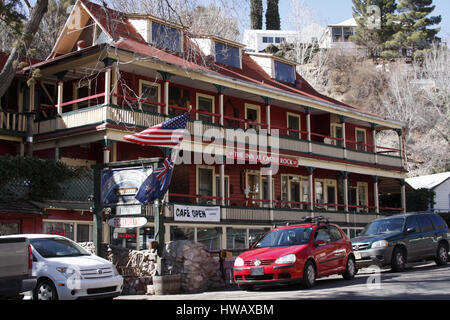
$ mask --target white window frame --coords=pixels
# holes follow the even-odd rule
[[[262,197],[262,178],[261,171],[257,170],[245,170],[245,190],[249,190],[249,180],[248,176],[251,175],[257,175],[258,177],[258,186],[257,199],[261,199]],[[252,201],[249,199],[253,199],[246,195],[245,196],[248,201]],[[259,202],[261,201],[257,201],[255,202]]]
[[[79,99],[78,94],[78,89],[83,87],[86,86],[88,87],[88,96],[90,96],[92,95],[91,90],[92,90],[91,85],[91,81],[89,80],[85,80],[81,81],[77,81],[74,83],[73,84],[73,100],[75,100]],[[78,103],[74,103],[73,106],[73,110],[78,110]],[[87,100],[88,104],[88,107],[90,107],[90,100]]]
[[[367,139],[367,133],[365,129],[359,128],[355,128],[355,149],[358,151],[367,151],[367,145],[366,147]],[[358,132],[363,132],[364,134],[364,140],[363,145],[359,144],[358,143]],[[362,150],[358,150],[359,146],[361,146]]]
[[[282,187],[282,185],[283,177],[287,177],[287,201],[294,201],[292,200],[293,198],[291,192],[291,185],[292,179],[290,178],[298,178],[298,182],[300,186],[300,202],[308,202],[309,204],[309,192],[307,199],[303,199],[302,185],[305,181],[307,184],[309,190],[309,184],[308,177],[306,176],[291,174],[281,174],[280,177],[280,182]],[[292,204],[288,203],[284,205],[286,206],[284,207],[292,207]],[[298,207],[293,207],[296,208],[300,208],[303,206],[308,206],[306,205],[301,205]]]
[[[314,179],[314,184],[313,182],[314,190],[314,206],[323,206],[324,209],[328,211],[336,211],[337,209],[338,200],[337,189],[337,180],[335,179]],[[317,199],[316,194],[317,196],[316,189],[316,182],[322,182],[323,184],[323,198],[324,204],[322,205],[318,205]],[[326,203],[328,203],[328,191],[327,187],[329,186],[333,186],[335,191],[334,192],[335,201],[334,204],[336,206],[327,206]]]
[[[197,92],[196,95],[196,110],[199,110],[199,97],[210,99],[212,100],[212,109],[211,113],[215,113],[215,96]],[[211,123],[215,123],[215,118],[217,117],[211,116],[212,120]],[[199,113],[196,113],[196,120],[199,120]]]
[[[364,209],[363,209],[358,206],[368,206],[369,204],[369,197],[368,199],[369,194],[369,190],[368,183],[366,182],[357,182],[356,188],[357,206],[357,212],[362,212],[366,210]],[[363,187],[364,189],[365,195],[364,195],[366,202],[365,204],[360,203],[360,191],[359,193],[360,187]],[[368,209],[367,209],[368,212],[370,210]]]
[[[215,172],[214,179],[214,193],[215,197],[219,197],[222,196],[218,193],[220,193],[220,189],[217,189],[216,184],[217,177],[219,180],[219,184],[220,182],[220,174],[216,174]],[[230,179],[229,175],[224,175],[224,179],[225,181],[228,180],[228,184],[226,184],[227,186],[225,196],[228,194],[228,197],[230,197]],[[229,200],[224,200],[225,205],[231,201]],[[214,200],[215,203],[218,204],[220,203],[220,200]]]
[[[212,194],[213,198],[217,193],[216,188],[216,178],[215,168],[214,166],[202,165],[196,165],[196,194],[199,195],[199,181],[200,183],[199,176],[199,169],[205,169],[212,170]],[[211,201],[212,204],[215,204],[215,199],[206,199],[204,200]],[[198,203],[199,199],[197,197],[196,199],[196,203]]]
[[[255,104],[245,103],[244,108],[245,116],[245,120],[249,120],[247,118],[247,111],[250,110],[248,109],[257,111],[257,117],[256,121],[257,123],[261,123],[261,108],[260,106]],[[261,128],[261,126],[260,125],[256,125],[256,130],[260,130]],[[248,129],[247,127],[246,129]]]
[[[330,126],[331,137],[336,138],[338,138],[336,132],[336,128],[341,128],[342,133],[342,137],[339,137],[342,138],[343,136],[343,125],[339,123],[331,123]],[[335,145],[336,146],[343,146],[345,142],[332,139],[331,144]]]
[[[77,235],[77,229],[79,224],[88,225],[89,225],[89,242],[93,242],[93,222],[76,220],[71,220],[51,219],[43,219],[42,222],[43,224],[47,222],[52,223],[58,223],[73,224],[74,228],[73,235],[74,233],[74,240],[72,241],[78,242]]]
[[[301,117],[300,115],[295,113],[287,112],[286,115],[286,122],[287,134],[289,137],[289,118],[290,116],[295,117],[298,119],[298,130],[301,131]],[[301,134],[299,131],[298,133],[296,132],[298,135],[299,139],[301,139]]]
[[[154,82],[142,79],[139,79],[139,97],[142,98],[143,92],[143,85],[154,86],[152,87],[157,87],[157,92],[158,98],[156,102],[161,103],[161,84],[155,81]],[[158,105],[157,106],[157,112],[160,113],[161,113],[160,107],[162,106]],[[142,102],[139,102],[139,106],[140,110],[144,110],[142,108]]]

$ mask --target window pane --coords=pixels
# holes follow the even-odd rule
[[[194,241],[194,237],[195,229],[193,228],[185,228],[170,226],[171,241],[180,240],[187,240]]]
[[[299,123],[299,118],[295,116],[289,115],[288,116],[288,128],[291,129],[300,130]],[[299,132],[293,131],[288,131],[288,135],[297,138],[299,138]]]
[[[337,241],[343,238],[339,230],[334,226],[329,225],[331,226],[329,226],[331,241]]]
[[[356,138],[357,144],[356,149],[361,151],[365,151],[365,138],[366,136],[365,131],[357,130],[356,133]]]
[[[209,196],[213,196],[213,184],[212,186],[213,181],[212,176],[213,178],[213,169],[199,168],[198,171],[198,180],[199,178],[198,185],[199,195]],[[198,199],[198,203],[206,204],[211,203],[212,199]]]
[[[11,235],[15,234],[19,234],[19,223],[0,222],[0,236]]]
[[[209,98],[203,97],[198,97],[198,110],[205,111],[211,113],[213,112],[213,100]],[[205,122],[212,122],[213,119],[211,115],[207,115],[199,113],[198,116],[198,120]]]
[[[332,28],[332,38],[333,42],[341,42],[342,40],[342,28],[338,27],[334,28]]]
[[[158,102],[158,87],[156,86],[146,84],[142,84],[142,94],[141,98],[144,100],[151,102]],[[144,103],[143,101],[142,106],[143,111],[156,113],[158,110],[157,105],[149,103]]]
[[[323,182],[316,181],[315,183],[315,187],[316,203],[324,203],[324,187]]]
[[[181,32],[178,30],[152,21],[152,40],[154,45],[167,49],[172,51],[181,52]]]
[[[238,68],[240,68],[239,48],[227,45],[222,43],[216,42],[215,41],[215,45],[216,61],[220,63],[221,63]]]
[[[333,186],[327,186],[327,203],[331,204],[335,204],[336,202],[336,198],[335,194],[336,188]],[[333,210],[337,207],[332,206],[328,209],[333,209]]]
[[[241,229],[227,228],[227,249],[234,249],[245,248],[247,247],[246,242],[246,238],[247,234],[245,229]]]
[[[213,228],[197,228],[197,242],[204,244],[208,250],[219,250],[220,248],[220,234],[217,229]]]
[[[433,229],[433,226],[431,221],[428,217],[424,216],[419,216],[418,218],[423,232],[430,231],[434,230]]]
[[[77,224],[77,242],[88,242],[90,239],[89,235],[90,237],[89,229],[90,229],[88,224]]]
[[[285,82],[293,84],[295,83],[295,77],[294,66],[283,63],[279,61],[274,61],[275,69],[275,79],[282,82]]]
[[[72,240],[74,240],[74,236],[73,231],[74,231],[74,227],[73,223],[48,222],[43,222],[43,233],[48,234],[58,235],[66,237]]]

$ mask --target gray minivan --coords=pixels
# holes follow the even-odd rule
[[[444,265],[448,263],[449,242],[450,236],[448,227],[444,220],[438,215],[433,213],[406,213],[408,214],[396,215],[374,220],[368,224],[360,234],[356,237],[351,239],[356,261],[357,268],[367,267],[371,265],[376,265],[381,266],[390,265],[393,271],[401,271],[404,269],[406,262],[410,262],[426,260],[434,260],[439,265]]]

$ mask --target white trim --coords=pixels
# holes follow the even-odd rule
[[[158,94],[157,100],[159,100],[154,102],[162,103],[161,102],[161,84],[155,81],[152,82],[152,81],[141,79],[139,79],[139,97],[142,98],[143,90],[142,91],[142,86],[145,85],[156,87],[157,87],[157,96]],[[157,112],[160,113],[161,113],[160,107],[162,106],[158,105],[157,106]],[[139,102],[139,107],[142,111],[142,102]]]
[[[356,127],[355,130],[355,149],[361,151],[367,151],[367,145],[366,147],[367,139],[367,134],[366,129],[364,129]],[[361,145],[362,150],[358,149],[360,145],[361,144],[357,144],[358,140],[358,132],[363,132],[364,134],[364,145]]]
[[[261,109],[260,105],[255,104],[245,103],[244,108],[244,116],[245,120],[248,120],[247,116],[247,112],[250,108],[250,110],[255,110],[257,113],[257,119],[255,120],[254,121],[258,123],[261,123]],[[260,125],[256,125],[256,130],[260,130],[261,128],[261,126]],[[255,126],[254,124],[253,126]],[[248,129],[247,127],[246,129]]]
[[[212,101],[212,108],[211,113],[215,113],[215,96],[201,93],[197,92],[196,95],[196,110],[199,110],[199,97],[200,97],[213,100]],[[215,118],[214,116],[210,116],[212,119],[212,123],[215,123]],[[200,120],[197,118],[199,117],[199,113],[196,113],[196,120]],[[208,115],[203,115],[206,116]]]
[[[299,114],[294,113],[290,112],[286,112],[286,128],[290,129],[289,128],[289,116],[290,116],[298,118],[298,130],[301,131],[301,115]],[[299,132],[294,132],[294,133],[298,134],[299,138],[301,138],[301,133]],[[287,134],[289,135],[289,130],[287,130]]]

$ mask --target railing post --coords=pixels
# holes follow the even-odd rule
[[[398,142],[399,155],[401,159],[401,167],[403,168],[405,164],[404,161],[403,138],[402,129],[395,129],[395,130],[397,134],[399,139]]]
[[[30,84],[29,104],[28,109],[25,114],[26,118],[26,134],[25,155],[28,157],[32,157],[33,153],[33,139],[34,121],[33,121],[35,105],[35,83],[34,79],[33,79]]]

